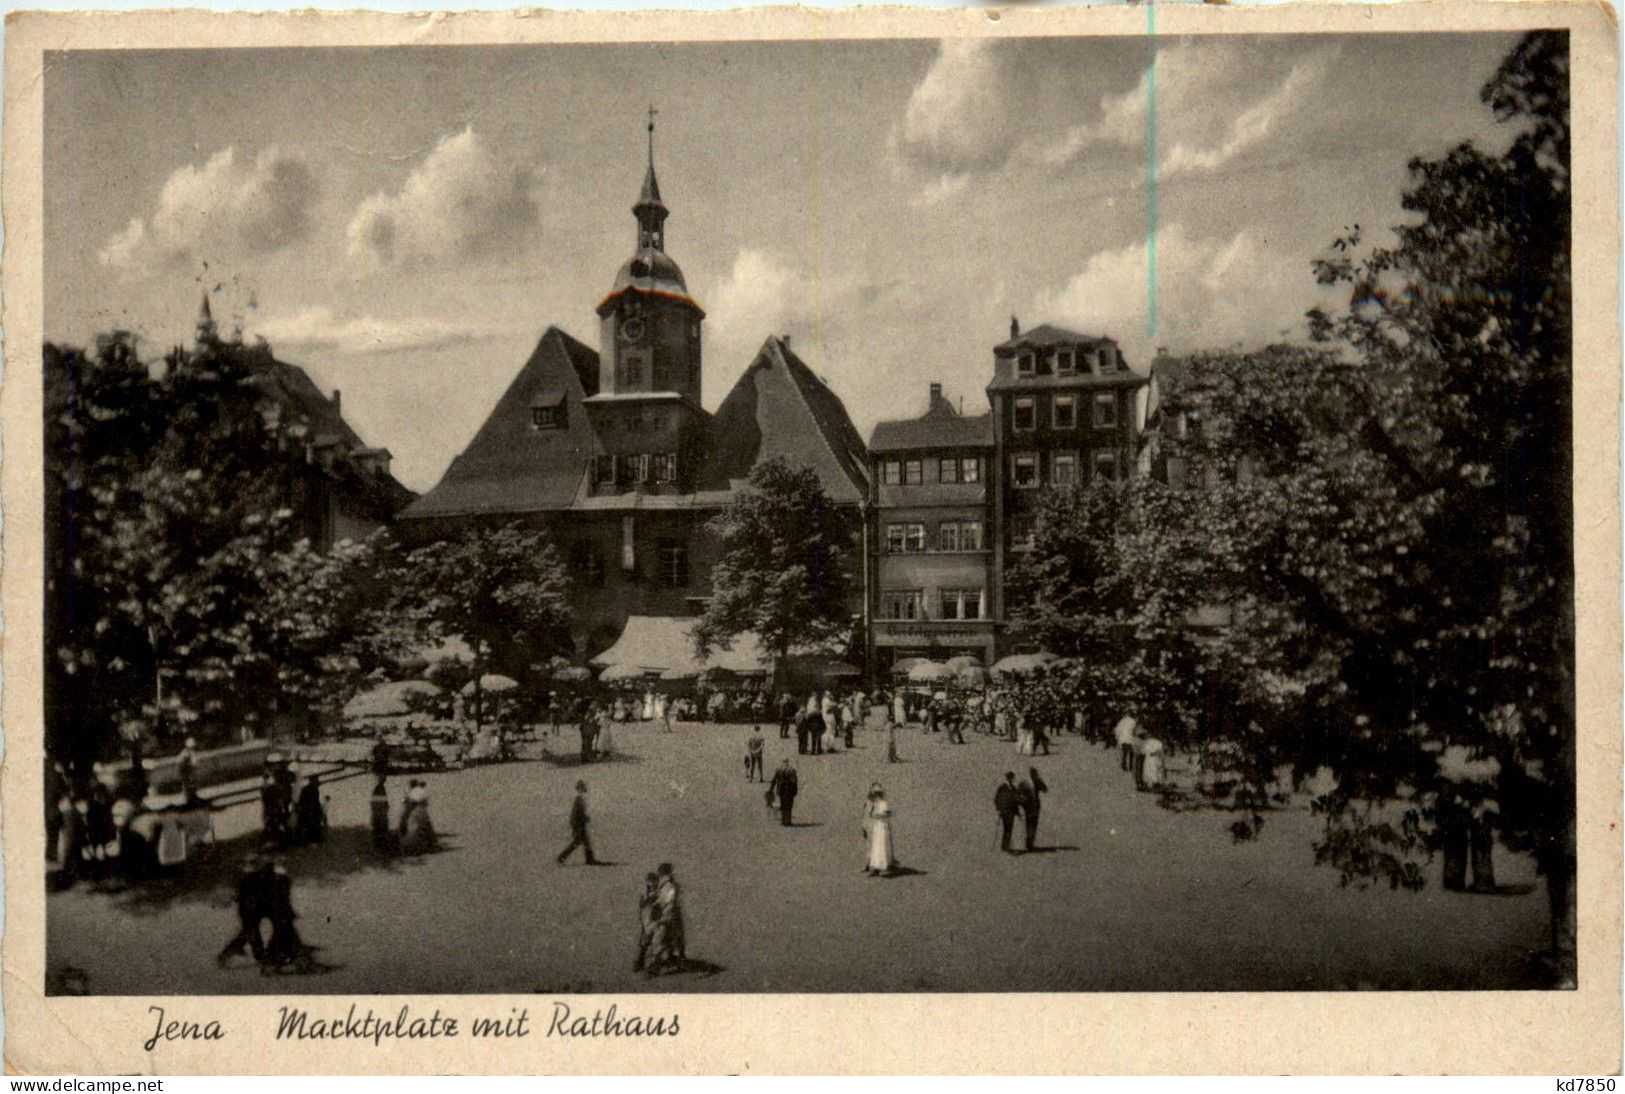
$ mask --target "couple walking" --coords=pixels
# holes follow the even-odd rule
[[[686,965],[686,940],[680,892],[670,863],[662,863],[655,872],[646,875],[646,886],[639,903],[640,939],[634,969],[652,976],[667,971],[681,971]]]
[[[1035,768],[1030,768],[1028,778],[1017,783],[1015,772],[1006,772],[995,793],[994,803],[1000,826],[1000,850],[1012,853],[1011,842],[1015,818],[1019,813],[1025,821],[1025,851],[1030,852],[1034,850],[1041,809],[1041,795],[1049,789]]]

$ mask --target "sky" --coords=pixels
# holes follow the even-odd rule
[[[1250,347],[1303,335],[1303,311],[1327,298],[1309,264],[1356,223],[1370,240],[1401,221],[1407,160],[1438,155],[1465,139],[1499,151],[1509,137],[1477,97],[1514,39],[1506,34],[1006,39],[72,52],[48,64],[45,99],[45,336],[80,344],[111,328],[134,330],[154,357],[189,338],[204,289],[224,329],[238,326],[343,395],[344,412],[368,443],[390,448],[399,479],[426,491],[473,435],[549,324],[597,346],[596,306],[636,242],[631,207],[644,176],[647,107],[656,106],[655,161],[668,208],[667,247],[705,310],[703,402],[713,410],[768,336],[782,333],[844,401],[859,429],[923,411],[931,380],[971,412],[985,410],[992,347],[1007,336],[1011,315],[1117,338],[1131,367],[1145,371],[1155,351]],[[1148,303],[1148,92],[1153,70],[1156,108],[1156,329]]]

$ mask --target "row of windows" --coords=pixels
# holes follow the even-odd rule
[[[682,588],[689,584],[689,562],[687,545],[681,541],[662,539],[657,542],[655,552],[655,579],[665,587]],[[604,558],[597,545],[591,542],[577,542],[571,546],[569,557],[573,580],[580,585],[594,587],[603,585],[606,572]]]
[[[1074,347],[1060,347],[1048,353],[1042,353],[1035,350],[1025,350],[1018,352],[1015,358],[1016,376],[1023,378],[1053,375],[1074,375],[1081,371],[1091,374],[1101,371],[1113,371],[1117,364],[1116,350],[1109,345],[1080,351]]]
[[[937,525],[934,549],[938,551],[980,551],[983,547],[983,524],[979,521],[944,521]],[[888,523],[886,530],[886,549],[888,553],[912,553],[928,551],[927,526],[922,522]]]
[[[889,485],[919,485],[923,483],[928,464],[934,468],[937,483],[955,484],[960,483],[974,484],[981,482],[981,458],[976,456],[944,457],[931,460],[915,459],[891,459],[883,461],[881,467],[882,483]]]
[[[938,590],[938,614],[933,617],[928,613],[925,590],[887,590],[881,593],[880,614],[884,620],[924,620],[934,618],[941,620],[977,620],[983,618],[984,595],[981,589],[942,588]]]
[[[1023,452],[1011,454],[1010,481],[1013,488],[1034,489],[1046,484],[1044,462],[1039,452]],[[1047,485],[1068,486],[1080,481],[1080,456],[1073,452],[1049,452]],[[1116,450],[1096,450],[1090,465],[1093,481],[1116,481],[1121,473],[1119,454]]]
[[[595,482],[600,485],[611,485],[625,483],[660,483],[675,482],[677,477],[677,457],[675,453],[653,453],[655,454],[602,455],[595,457]]]
[[[1078,424],[1078,396],[1071,394],[1055,394],[1051,400],[1049,424],[1054,429],[1075,429]],[[1040,419],[1040,396],[1017,396],[1012,401],[1012,428],[1019,433],[1036,429]],[[1092,405],[1092,423],[1095,428],[1111,428],[1118,424],[1118,397],[1113,391],[1094,394]]]

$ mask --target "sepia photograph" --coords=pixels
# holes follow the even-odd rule
[[[46,50],[42,78],[42,336],[7,359],[40,375],[43,437],[40,688],[43,747],[29,773],[45,836],[23,850],[42,884],[45,996],[613,995],[638,1034],[677,1033],[648,994],[1570,991],[1581,984],[1578,868],[1575,479],[1574,382],[1569,30],[1436,30],[1399,33],[1160,33],[1151,7],[1142,33]],[[330,1018],[333,1003],[281,1018],[298,1038]]]

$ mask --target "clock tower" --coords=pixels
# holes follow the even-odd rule
[[[632,210],[637,221],[637,245],[633,256],[620,268],[611,290],[596,308],[601,321],[600,392],[623,393],[675,393],[699,405],[701,388],[701,324],[705,313],[688,292],[680,267],[665,253],[665,223],[669,211],[662,201],[653,162],[654,111],[651,107],[649,125],[649,160],[642,191]]]

